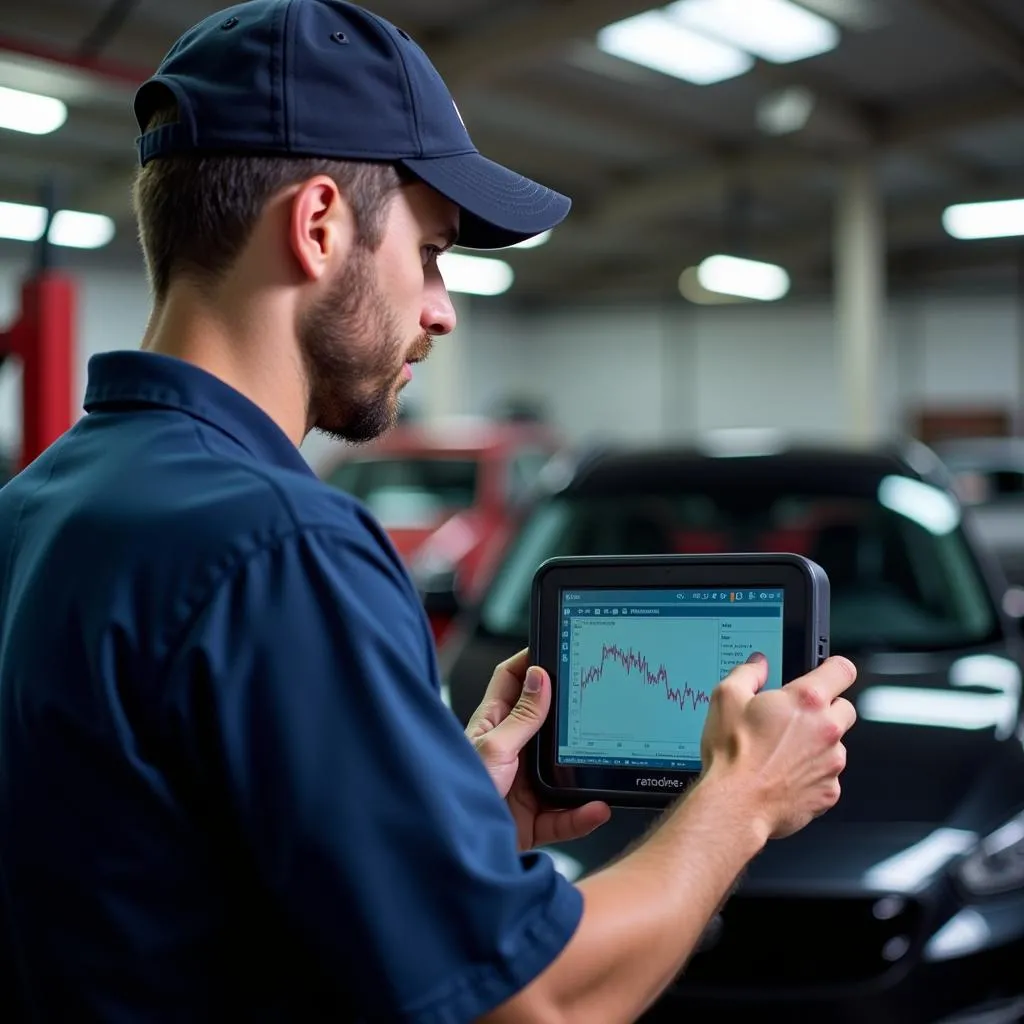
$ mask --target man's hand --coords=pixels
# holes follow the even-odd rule
[[[845,658],[833,657],[801,677],[777,689],[765,690],[769,667],[763,655],[754,654],[748,662],[734,669],[713,692],[711,705],[702,736],[701,751],[707,777],[730,781],[734,788],[751,796],[770,839],[791,835],[833,807],[840,799],[840,776],[846,765],[844,738],[858,718],[853,704],[843,695],[857,679],[856,667]]]
[[[501,795],[506,798],[517,826],[519,849],[524,850],[557,842],[565,842],[588,834],[608,820],[611,812],[607,804],[594,801],[577,808],[550,810],[541,806],[520,763],[520,752],[542,725],[550,709],[551,687],[547,673],[536,666],[529,666],[528,651],[524,650],[496,667],[482,702],[466,727],[466,734],[477,750]]]

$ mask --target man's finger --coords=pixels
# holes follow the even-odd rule
[[[766,657],[762,654],[756,652],[750,656],[746,662],[736,666],[732,669],[722,682],[723,692],[744,696],[753,695],[759,692],[767,682],[768,674],[768,663]]]
[[[834,700],[829,710],[830,716],[839,724],[842,729],[844,734],[850,730],[857,721],[857,713],[854,704],[844,697],[840,697]]]
[[[833,656],[804,676],[794,681],[791,685],[801,688],[814,690],[822,699],[826,705],[830,704],[847,690],[857,680],[857,670],[854,664],[844,657]]]
[[[536,845],[544,845],[568,842],[588,835],[607,822],[611,816],[610,806],[602,802],[591,802],[576,808],[545,811],[538,815],[535,826]]]

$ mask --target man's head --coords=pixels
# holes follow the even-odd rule
[[[243,302],[248,291],[272,294],[289,304],[299,358],[307,380],[311,426],[350,440],[367,440],[385,430],[396,416],[398,393],[409,377],[408,365],[426,356],[433,337],[451,332],[456,321],[435,257],[455,241],[473,248],[500,248],[548,230],[568,214],[569,200],[487,160],[473,147],[454,101],[426,56],[405,33],[361,8],[338,0],[252,0],[213,15],[183,35],[136,97],[141,169],[134,189],[139,231],[158,307],[181,282],[209,299],[215,309],[227,295]]]

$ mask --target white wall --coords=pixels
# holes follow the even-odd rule
[[[830,303],[792,302],[769,306],[694,307],[681,301],[647,309],[615,307],[510,316],[492,301],[456,298],[461,323],[453,338],[438,340],[434,355],[407,390],[407,400],[426,412],[480,413],[508,392],[539,398],[570,437],[580,439],[611,435],[644,441],[728,426],[774,426],[802,434],[841,435],[844,404]],[[1016,406],[1022,398],[1019,351],[1024,334],[1016,297],[1011,295],[902,298],[891,302],[880,385],[880,415],[884,430],[902,429],[906,410],[926,402]],[[80,269],[78,390],[81,394],[89,355],[108,349],[137,347],[146,323],[150,303],[142,274]],[[17,366],[9,362],[0,372],[0,447],[12,448],[19,443],[21,412]],[[23,266],[0,263],[0,327],[16,314]],[[304,449],[314,463],[326,446],[314,437]]]

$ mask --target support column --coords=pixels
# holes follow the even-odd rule
[[[836,331],[839,349],[839,369],[848,436],[856,443],[871,443],[887,430],[882,418],[881,360],[886,320],[886,252],[883,210],[872,159],[865,157],[851,165],[843,175],[837,211],[834,245]]]

